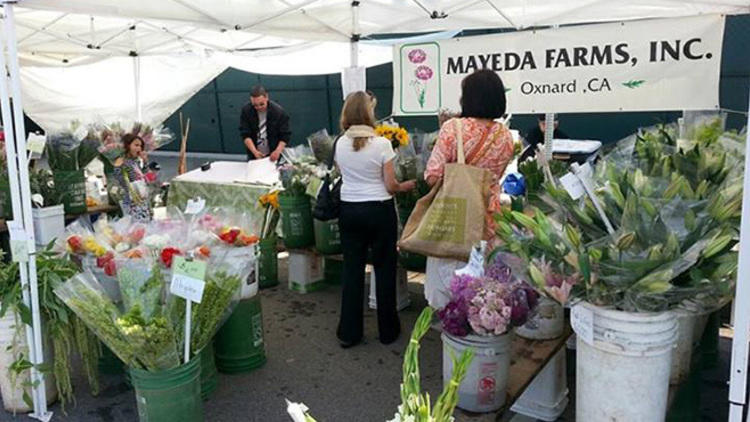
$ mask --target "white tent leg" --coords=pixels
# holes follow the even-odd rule
[[[135,112],[136,118],[138,122],[142,122],[142,107],[140,95],[141,94],[140,71],[140,58],[141,57],[137,56],[133,58],[134,73],[135,97]]]
[[[42,335],[42,328],[39,305],[33,225],[31,207],[28,167],[26,163],[26,148],[25,131],[20,84],[20,76],[17,51],[17,42],[15,30],[13,4],[4,3],[5,18],[5,39],[8,56],[7,64],[3,56],[0,69],[8,68],[10,76],[10,87],[13,99],[13,121],[11,117],[9,96],[5,84],[0,88],[3,119],[10,142],[6,144],[6,150],[13,208],[15,221],[19,224],[28,240],[29,259],[28,264],[20,263],[20,271],[23,297],[25,304],[29,305],[32,313],[32,328],[26,328],[30,359],[34,367],[30,369],[34,407],[31,417],[44,421],[49,421],[52,415],[47,409],[45,378],[43,374],[35,368],[43,362]]]
[[[730,388],[729,395],[730,409],[729,422],[742,422],[743,411],[745,407],[747,394],[746,386],[748,370],[748,351],[750,331],[750,132],[748,132],[746,142],[742,212],[742,217],[740,233],[740,248],[735,299],[735,305],[738,311],[735,317],[734,336],[732,350],[732,359],[730,377]],[[750,113],[748,119],[748,129],[750,129]]]
[[[359,40],[360,36],[359,23],[359,4],[360,4],[358,0],[355,0],[351,2],[352,8],[352,35],[350,47],[350,66],[353,68],[358,66],[359,50]]]

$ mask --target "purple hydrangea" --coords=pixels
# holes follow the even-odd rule
[[[503,283],[508,283],[512,281],[512,275],[511,270],[502,260],[499,255],[494,258],[492,262],[487,265],[485,271],[485,276],[489,278],[497,281]]]
[[[442,309],[437,313],[442,323],[443,329],[450,334],[461,337],[465,336],[469,333],[468,312],[468,307],[466,302],[462,300],[452,300]]]

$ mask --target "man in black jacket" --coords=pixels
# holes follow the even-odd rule
[[[269,100],[267,91],[261,86],[256,86],[252,89],[250,102],[243,107],[241,113],[239,131],[247,150],[248,160],[270,157],[271,161],[277,161],[285,147],[290,140],[291,134],[289,126],[289,116],[279,104]]]

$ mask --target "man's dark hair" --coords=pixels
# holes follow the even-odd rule
[[[267,96],[268,94],[266,90],[263,86],[259,85],[257,85],[252,88],[250,96],[252,97]]]
[[[501,118],[506,113],[506,98],[504,86],[500,78],[494,71],[486,69],[481,69],[464,78],[461,85],[462,89],[462,95],[460,101],[462,110],[461,117],[469,117],[491,119]]]

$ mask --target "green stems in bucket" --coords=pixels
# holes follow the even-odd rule
[[[465,375],[474,355],[474,351],[470,349],[465,350],[458,360],[452,355],[454,370],[450,382],[446,386],[436,402],[435,407],[431,409],[429,394],[421,394],[419,364],[419,355],[420,342],[429,329],[434,312],[432,308],[426,307],[422,312],[416,322],[408,345],[405,354],[403,366],[403,381],[401,387],[401,393],[402,403],[399,407],[399,416],[394,420],[404,420],[410,417],[416,422],[447,422],[451,420],[453,411],[458,401],[458,388]]]
[[[451,350],[451,358],[454,370],[451,378],[448,384],[444,388],[435,405],[432,416],[434,421],[448,421],[452,415],[453,411],[458,403],[458,387],[465,376],[469,366],[474,356],[474,349],[466,349],[457,360],[455,356]]]

